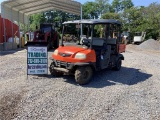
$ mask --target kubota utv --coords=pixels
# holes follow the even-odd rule
[[[116,70],[120,70],[122,62],[124,58],[122,54],[119,53],[124,52],[125,52],[125,44],[121,44],[121,24],[119,21],[111,19],[102,19],[100,20],[79,20],[64,22],[63,25],[62,38],[61,45],[53,52],[52,57],[52,62],[49,68],[51,75],[58,76],[65,74],[63,73],[68,74],[76,76],[75,77],[76,82],[81,85],[89,83],[92,78],[94,72],[104,69],[109,68]],[[69,34],[74,35],[70,41],[64,42],[66,37],[64,36]],[[79,35],[80,31],[79,27],[82,23],[83,31],[83,35]]]

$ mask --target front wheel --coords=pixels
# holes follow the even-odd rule
[[[93,70],[90,66],[87,66],[83,67],[78,67],[75,72],[75,79],[78,84],[83,85],[89,83],[93,75]]]
[[[49,68],[49,70],[51,74],[52,75],[58,77],[63,75],[63,73],[61,72],[56,71],[54,68],[54,63],[52,62]]]
[[[121,68],[122,62],[123,61],[119,58],[115,64],[114,70],[119,71]]]

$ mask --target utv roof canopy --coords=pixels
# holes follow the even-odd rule
[[[110,24],[108,23],[113,24],[117,24],[121,25],[121,22],[118,21],[113,19],[95,19],[91,20],[77,20],[64,22],[63,24],[108,24],[106,23]]]
[[[81,4],[78,2],[71,0],[7,0],[1,3],[1,9],[2,17],[8,19],[12,21],[18,21],[22,23],[27,24],[29,23],[29,16],[36,13],[44,12],[49,10],[53,10],[53,9],[62,11],[74,14],[76,15],[80,15],[81,13]]]

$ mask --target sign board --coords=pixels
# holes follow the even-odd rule
[[[48,56],[47,47],[44,47],[40,46],[42,47],[34,46],[28,46],[27,53],[27,73],[28,75],[31,74],[29,75],[33,74],[31,75],[38,74],[48,74]]]

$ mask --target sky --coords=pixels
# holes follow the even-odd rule
[[[160,0],[132,0],[132,2],[133,2],[135,6],[147,6],[151,3],[156,2],[160,3]],[[74,0],[77,1],[83,4],[88,1],[96,1],[94,0]],[[0,3],[3,1],[5,0],[0,0]],[[111,2],[113,0],[108,0]]]
[[[156,2],[160,3],[160,0],[132,0],[132,2],[133,2],[135,6],[147,6],[152,3],[155,2]],[[83,4],[88,1],[96,1],[94,0],[74,0],[77,1]],[[108,0],[111,2],[112,2],[112,0]]]
[[[160,0],[132,0],[132,2],[133,2],[135,6],[147,6],[151,3],[156,2],[160,3]],[[96,1],[94,0],[74,0],[77,1],[83,4],[88,1]],[[0,3],[4,1],[6,0],[0,0]],[[108,0],[111,2],[113,0]]]
[[[133,2],[135,6],[146,6],[146,7],[150,5],[150,4],[154,2],[158,2],[160,5],[160,0],[132,0],[132,2]],[[81,3],[82,4],[83,4],[88,1],[96,1],[94,0],[74,0]],[[2,2],[7,0],[0,0],[0,5],[1,3]],[[110,4],[112,1],[113,0],[109,0]],[[0,7],[0,14],[1,12],[1,5]]]

